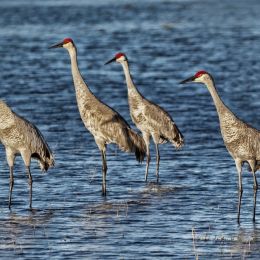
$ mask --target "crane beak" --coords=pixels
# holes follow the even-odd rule
[[[188,82],[192,82],[195,78],[195,76],[192,76],[180,82],[180,84],[184,84]]]
[[[116,59],[115,57],[105,63],[105,65],[106,65],[117,60]]]
[[[49,47],[49,49],[54,48],[59,48],[63,47],[63,42],[59,43]]]

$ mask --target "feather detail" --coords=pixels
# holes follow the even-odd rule
[[[0,139],[4,146],[8,148],[14,152],[12,154],[21,153],[21,151],[25,151],[33,158],[37,159],[39,162],[41,170],[47,171],[49,167],[54,166],[54,160],[52,152],[49,147],[47,143],[44,139],[39,129],[30,122],[17,114],[10,109],[4,101],[0,101]]]

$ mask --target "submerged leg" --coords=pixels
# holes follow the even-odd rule
[[[106,196],[106,176],[107,170],[106,155],[106,150],[102,150],[101,152],[102,158],[102,195],[105,196]]]
[[[147,182],[148,174],[150,159],[151,161],[150,154],[150,147],[149,149],[150,143],[150,135],[146,133],[143,133],[143,137],[146,145],[146,166],[145,177],[145,181]]]
[[[157,143],[155,144],[156,148],[156,172],[157,182],[159,182],[159,168],[160,158],[159,147]]]
[[[243,190],[242,185],[242,161],[240,160],[235,160],[237,170],[238,174],[239,190],[239,194],[238,207],[238,211],[237,220],[239,224],[240,222],[240,213],[241,203]]]

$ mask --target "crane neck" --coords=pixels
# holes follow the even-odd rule
[[[76,94],[78,99],[78,95],[83,95],[92,94],[92,93],[85,82],[79,70],[78,66],[77,55],[77,51],[76,47],[71,47],[73,48],[69,48],[68,51],[70,56],[71,62],[71,67],[72,75],[74,83]]]
[[[128,90],[128,94],[129,96],[134,95],[139,95],[137,96],[141,95],[135,86],[133,81],[132,78],[129,67],[128,61],[126,60],[121,63],[123,67],[124,72],[127,86]]]
[[[206,82],[205,83],[211,95],[214,102],[216,108],[219,115],[223,112],[228,110],[229,112],[229,110],[223,102],[218,94],[218,92],[217,91],[213,80],[209,80]]]

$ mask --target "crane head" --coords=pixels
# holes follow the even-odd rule
[[[110,63],[113,62],[118,62],[120,63],[127,60],[127,58],[125,54],[121,52],[118,53],[110,60],[105,63],[105,65]]]
[[[204,83],[209,79],[213,81],[213,79],[211,75],[207,72],[202,70],[203,71],[199,71],[194,75],[180,82],[180,84],[183,84],[189,82],[193,82]]]
[[[74,43],[72,39],[70,38],[65,38],[63,41],[48,48],[60,48],[64,47],[62,48],[67,48],[71,46],[74,46]]]

